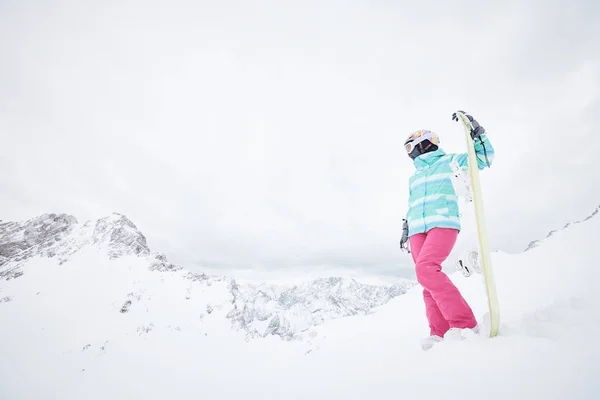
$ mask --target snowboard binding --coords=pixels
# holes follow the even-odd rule
[[[479,258],[479,255],[477,251],[473,250],[465,253],[462,257],[457,260],[456,265],[456,270],[462,272],[463,276],[468,277],[476,273],[482,274],[482,270]]]
[[[452,169],[453,173],[451,179],[453,186],[457,196],[464,198],[466,204],[473,202],[472,188],[471,185],[470,180],[466,172],[462,170],[456,161],[452,161],[450,165]]]

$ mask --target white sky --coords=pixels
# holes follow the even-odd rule
[[[119,211],[131,218],[147,237],[152,250],[165,252],[173,261],[228,268],[350,265],[387,270],[411,263],[398,247],[402,217],[407,209],[408,179],[414,168],[401,145],[407,134],[421,127],[437,131],[447,152],[464,152],[463,129],[449,117],[458,109],[468,110],[486,128],[497,151],[493,168],[481,173],[491,246],[514,252],[567,221],[587,216],[600,202],[600,169],[595,159],[600,153],[600,6],[597,1],[507,1],[491,4],[472,1],[216,1],[52,1],[4,0],[0,2],[0,220],[26,219],[48,211],[74,214],[81,222]]]

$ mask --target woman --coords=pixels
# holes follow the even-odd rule
[[[409,242],[418,282],[422,285],[427,318],[430,326],[430,336],[423,340],[422,345],[425,351],[444,338],[463,339],[461,332],[466,329],[478,333],[479,328],[472,310],[457,288],[442,270],[442,262],[448,257],[454,246],[461,227],[459,217],[458,197],[452,183],[452,165],[454,161],[459,167],[464,168],[468,165],[468,154],[446,154],[439,146],[439,137],[433,132],[426,130],[418,130],[410,135],[405,142],[405,149],[417,169],[409,180],[409,207],[403,227],[403,236],[400,244],[402,249],[408,249]],[[494,157],[494,150],[483,128],[471,116],[467,115],[473,126],[472,135],[479,170],[489,166]],[[454,113],[453,119],[458,120]]]

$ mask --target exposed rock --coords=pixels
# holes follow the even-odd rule
[[[410,282],[402,282],[389,286],[372,285],[360,283],[353,279],[337,277],[317,279],[297,285],[287,287],[263,284],[256,286],[252,285],[242,286],[232,280],[228,286],[233,297],[233,308],[226,316],[231,319],[234,326],[245,331],[251,337],[263,337],[269,335],[277,335],[285,339],[292,339],[299,333],[328,320],[370,312],[373,308],[383,305],[395,297],[403,294],[416,283]],[[269,321],[265,328],[262,321]]]
[[[44,214],[40,216],[23,222],[5,222],[0,224],[0,268],[10,263],[20,263],[34,256],[50,257],[61,256],[70,250],[63,243],[77,225],[77,220],[72,216],[64,214]],[[59,249],[63,249],[62,253]]]
[[[126,255],[133,255],[145,256],[149,255],[150,251],[146,243],[146,238],[128,218],[118,213],[115,213],[110,216],[99,219],[96,223],[92,235],[92,244],[105,244],[108,249],[108,254],[110,258],[117,258]]]
[[[150,264],[149,269],[152,270],[164,272],[167,271],[174,271],[182,269],[182,267],[178,265],[168,262],[166,257],[163,253],[158,253],[154,255],[154,257],[150,256],[149,258]]]
[[[120,310],[121,313],[126,313],[128,312],[130,307],[132,303],[132,301],[131,300],[127,300],[123,305]]]

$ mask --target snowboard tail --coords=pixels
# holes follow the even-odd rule
[[[489,313],[489,337],[494,337],[498,334],[500,314],[499,305],[493,271],[492,269],[491,254],[489,246],[485,221],[484,210],[477,158],[474,147],[474,142],[471,136],[472,124],[463,112],[456,112],[456,113],[463,125],[467,144],[469,177],[471,182],[472,198],[475,211],[481,268],[484,279],[488,303]]]

